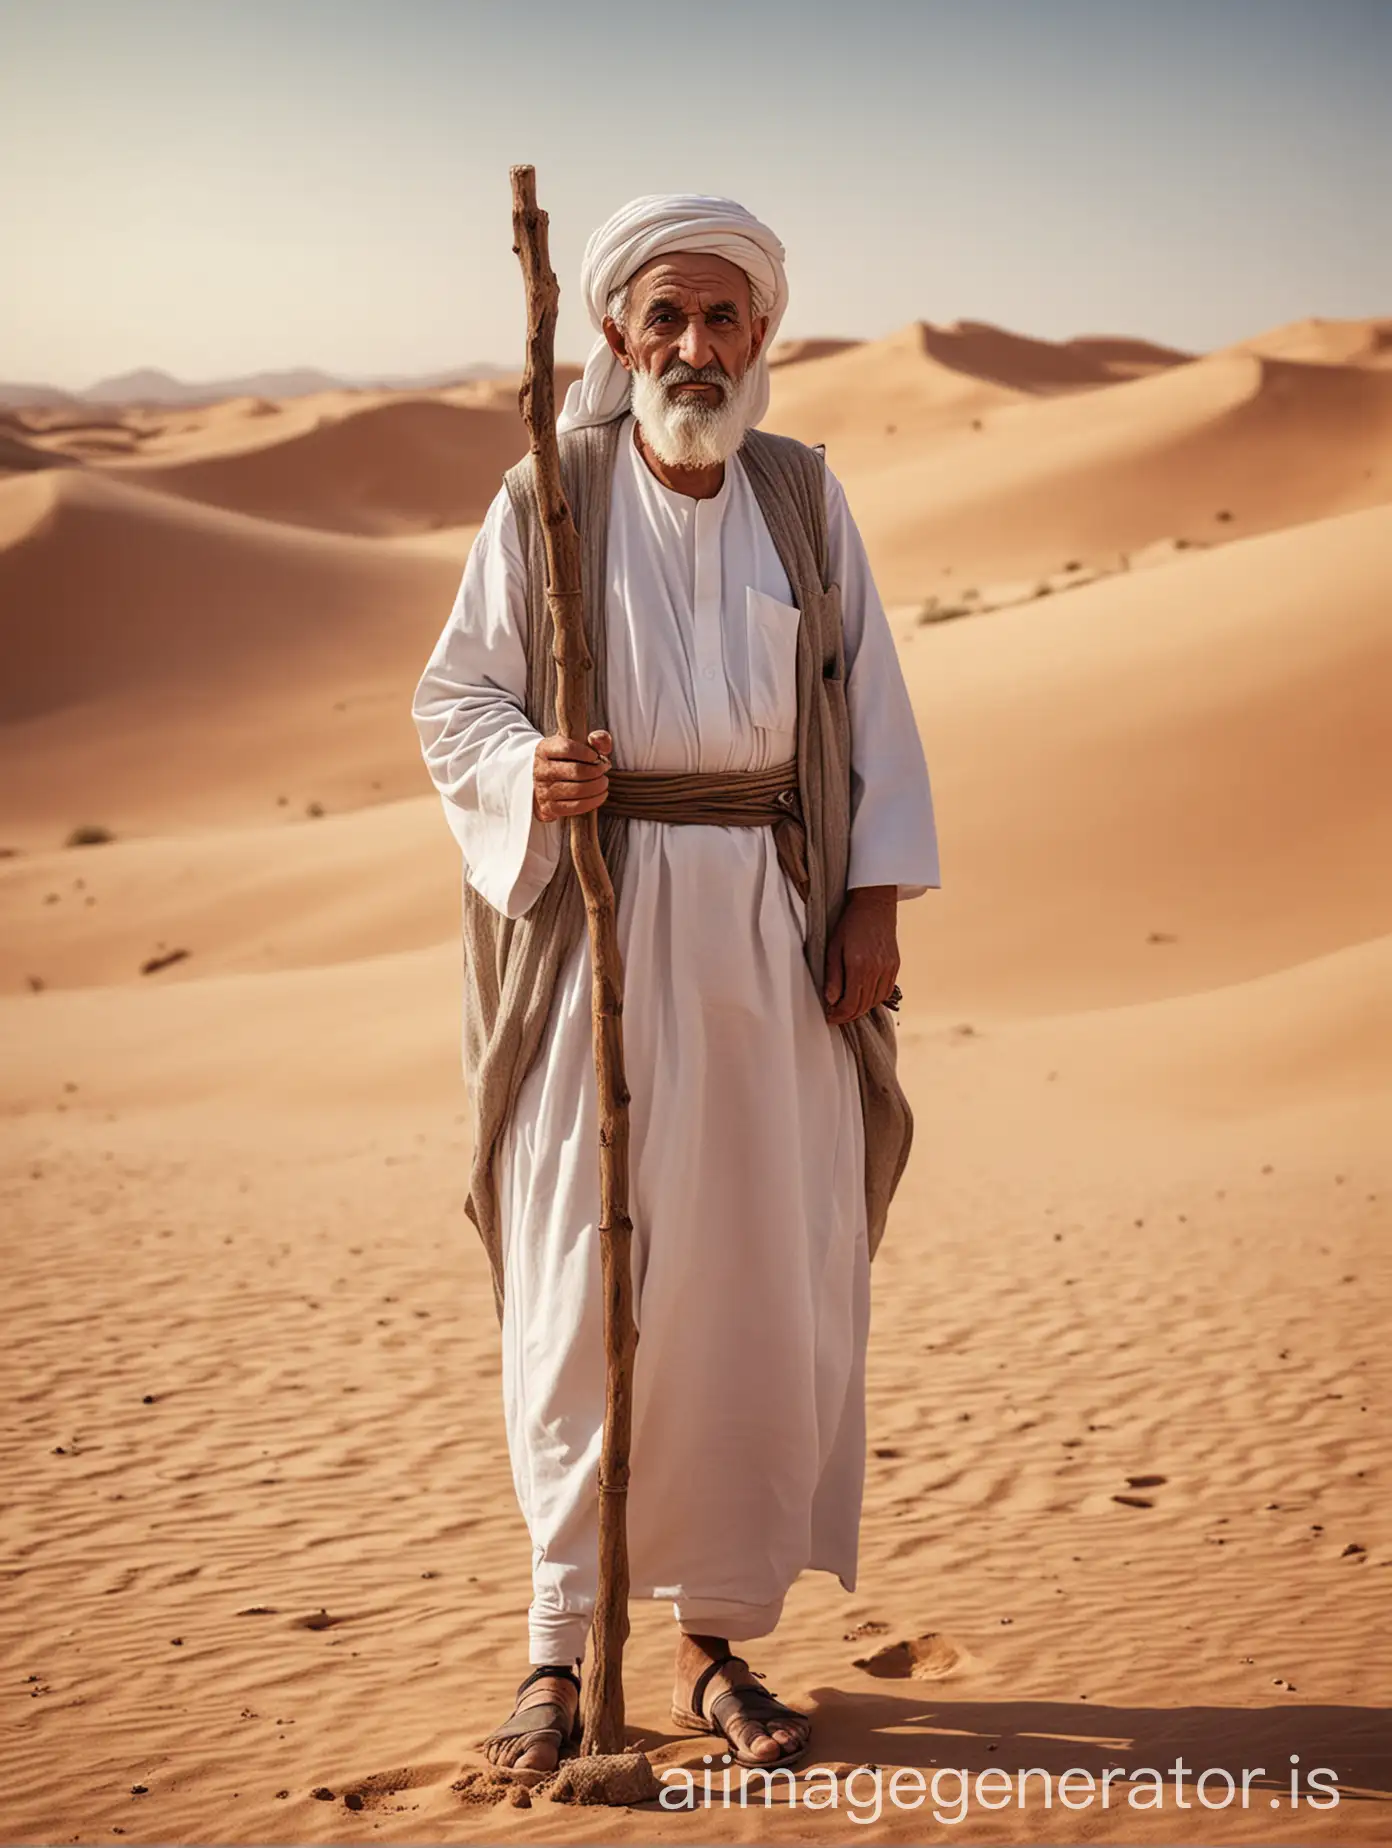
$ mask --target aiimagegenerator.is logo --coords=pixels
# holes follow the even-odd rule
[[[1340,1803],[1336,1772],[1330,1767],[1315,1767],[1301,1774],[1298,1754],[1291,1753],[1288,1786],[1283,1790],[1264,1766],[1241,1768],[1236,1774],[1220,1766],[1197,1771],[1178,1757],[1168,1769],[1112,1766],[1099,1773],[1075,1767],[1056,1774],[1035,1766],[1011,1772],[992,1766],[973,1775],[966,1768],[938,1767],[930,1775],[918,1767],[863,1765],[843,1774],[830,1767],[814,1767],[800,1775],[789,1768],[738,1768],[727,1753],[718,1761],[707,1754],[701,1770],[676,1766],[662,1767],[659,1805],[665,1809],[779,1807],[844,1811],[850,1823],[872,1826],[890,1809],[910,1812],[928,1807],[935,1822],[948,1826],[962,1822],[974,1807],[986,1811],[1059,1807],[1072,1811],[1125,1808],[1141,1811],[1173,1807],[1214,1811],[1251,1807],[1331,1809]]]

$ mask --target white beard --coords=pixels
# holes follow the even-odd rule
[[[751,366],[734,382],[708,368],[697,370],[680,363],[661,378],[635,370],[631,385],[631,407],[647,442],[660,461],[671,467],[704,468],[722,464],[739,447],[749,423],[748,413],[753,394],[755,368]],[[709,374],[725,392],[720,404],[713,406],[669,393],[669,385]]]

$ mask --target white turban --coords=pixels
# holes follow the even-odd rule
[[[770,320],[758,360],[749,417],[756,425],[769,404],[767,354],[785,312],[788,292],[784,267],[785,249],[774,233],[734,200],[697,194],[665,194],[639,197],[620,209],[588,239],[582,262],[581,286],[592,325],[601,332],[586,361],[583,377],[570,385],[557,425],[559,431],[607,422],[621,414],[629,402],[630,376],[615,357],[602,334],[602,322],[610,295],[653,258],[678,251],[717,255],[742,268],[761,297]]]

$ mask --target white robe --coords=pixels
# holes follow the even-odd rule
[[[630,1197],[638,1332],[629,1521],[632,1595],[672,1599],[683,1627],[744,1639],[773,1629],[790,1584],[804,1568],[828,1569],[853,1589],[864,1465],[864,1364],[868,1316],[862,1123],[853,1061],[839,1029],[829,1026],[803,955],[804,907],[778,866],[771,830],[631,822],[617,921],[625,969],[625,1056],[631,1103]],[[503,1398],[515,1487],[533,1545],[532,1661],[557,1663],[582,1654],[596,1585],[596,1474],[604,1401],[598,1217],[597,1112],[592,1055],[587,941],[580,942],[561,979],[542,1053],[525,1081],[497,1163],[504,1253]],[[794,757],[796,625],[790,587],[742,465],[732,459],[718,495],[699,502],[658,483],[636,449],[630,417],[617,450],[607,556],[609,722],[618,767],[677,771],[757,770]],[[564,828],[532,816],[534,729],[524,716],[524,567],[507,490],[491,505],[413,704],[424,756],[475,888],[507,916],[525,913],[557,865]],[[929,776],[890,633],[842,487],[827,473],[831,571],[842,586],[853,767],[850,885],[894,885],[905,898],[941,884]]]

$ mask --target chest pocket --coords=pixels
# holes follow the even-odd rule
[[[747,621],[749,709],[751,722],[758,728],[793,733],[797,723],[797,691],[796,668],[798,630],[802,615],[798,608],[748,586],[747,591]]]

